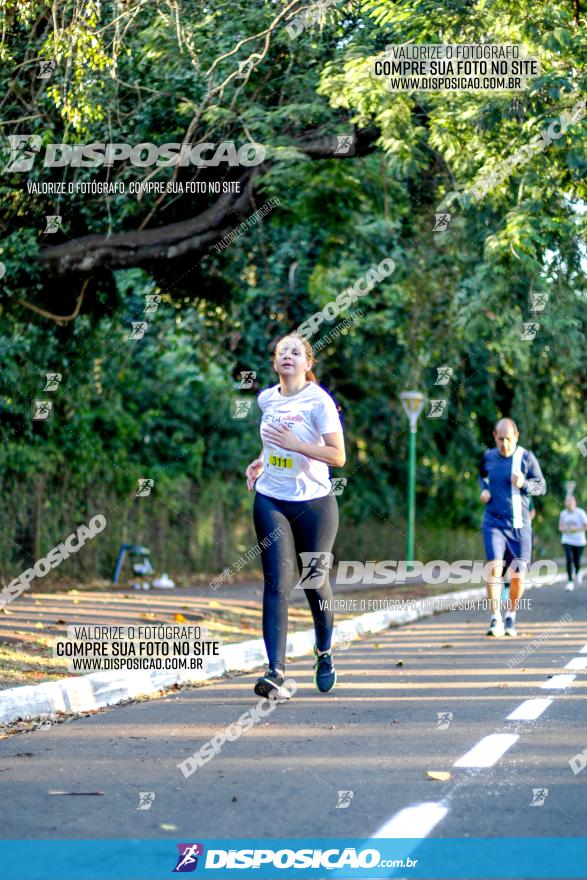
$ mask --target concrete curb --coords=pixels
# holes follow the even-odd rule
[[[113,705],[139,696],[152,694],[179,684],[191,682],[195,683],[221,677],[228,672],[249,672],[264,666],[267,662],[263,638],[224,646],[219,656],[209,659],[206,669],[195,672],[183,671],[133,671],[116,673],[100,672],[82,676],[75,676],[35,686],[22,686],[0,692],[0,726],[19,720],[28,720],[56,713],[72,713],[88,711]],[[359,615],[334,626],[333,645],[341,641],[350,641],[363,635],[380,632],[392,626],[401,626],[444,611],[458,610],[458,606],[485,597],[485,587],[443,594],[419,600],[406,600],[407,608],[399,610],[389,608]],[[292,633],[288,638],[286,652],[289,658],[304,656],[312,651],[314,643],[314,629]]]

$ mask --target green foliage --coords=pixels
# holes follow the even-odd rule
[[[586,23],[575,24],[572,3],[446,0],[362,0],[333,7],[323,21],[291,40],[282,21],[264,37],[279,10],[275,3],[104,2],[65,0],[55,22],[49,3],[4,1],[2,5],[5,134],[28,132],[51,142],[181,142],[188,128],[195,141],[254,140],[267,145],[270,164],[256,184],[256,207],[275,195],[280,205],[220,254],[210,250],[169,279],[142,269],[97,274],[75,321],[60,324],[25,305],[58,315],[72,314],[82,284],[75,277],[62,284],[43,275],[36,257],[40,246],[85,235],[162,226],[196,215],[212,204],[207,197],[166,198],[47,196],[28,193],[20,175],[4,175],[0,188],[2,287],[1,395],[2,573],[8,575],[41,546],[46,550],[97,509],[108,510],[112,525],[102,543],[67,570],[108,574],[121,536],[152,543],[159,563],[177,571],[223,567],[253,541],[243,471],[259,450],[258,424],[231,418],[230,401],[276,381],[269,359],[274,341],[318,310],[384,257],[394,258],[396,270],[356,304],[364,313],[322,350],[317,374],[342,405],[348,452],[340,548],[351,546],[357,522],[366,536],[375,522],[378,552],[384,558],[404,535],[407,423],[397,396],[406,388],[419,387],[431,398],[448,398],[448,419],[421,418],[418,439],[418,515],[429,536],[437,529],[476,529],[480,516],[475,468],[497,417],[509,413],[521,424],[521,442],[535,450],[547,476],[551,494],[539,504],[548,523],[561,505],[564,479],[584,479],[585,462],[576,445],[585,434],[585,119],[576,122],[548,148],[520,165],[476,203],[465,193],[474,180],[490,173],[585,95]],[[391,42],[521,42],[541,60],[542,74],[525,93],[391,94],[370,73],[371,60]],[[379,133],[370,154],[311,161],[298,147],[309,139],[347,133],[356,125]],[[152,172],[126,167],[45,169],[36,163],[26,180],[132,180]],[[30,421],[30,400],[53,396],[56,412],[46,424]],[[49,242],[42,232],[45,214],[62,213],[65,229]],[[433,232],[434,216],[445,201],[452,215],[448,231]],[[48,82],[36,78],[40,58],[55,58],[58,66]],[[44,395],[45,372],[63,373],[60,390]],[[239,391],[239,371],[257,371],[255,389]],[[152,496],[136,498],[137,479],[155,479]],[[150,322],[143,340],[128,339],[132,321]],[[532,292],[549,293],[544,312],[531,312]],[[252,52],[258,61],[246,78],[232,76]],[[144,315],[146,293],[162,296],[157,313]],[[454,370],[449,386],[437,386],[437,368],[446,365]],[[522,324],[540,322],[534,341],[521,341]],[[314,343],[347,315],[323,325]],[[156,169],[155,180],[170,180],[170,169]]]

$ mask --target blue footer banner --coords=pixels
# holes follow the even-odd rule
[[[3,880],[164,880],[178,874],[193,874],[195,878],[274,880],[290,877],[343,880],[381,878],[449,878],[453,880],[475,880],[479,878],[547,878],[551,880],[562,878],[587,878],[587,838],[394,839],[385,838],[361,839],[342,838],[216,839],[203,840],[196,837],[191,840],[13,840],[0,841],[0,875]]]

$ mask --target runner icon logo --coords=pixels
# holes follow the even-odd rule
[[[53,409],[53,401],[49,400],[34,400],[32,408],[32,420],[37,421],[46,420],[51,417]]]
[[[151,490],[154,486],[154,479],[150,479],[138,478],[138,490],[135,497],[145,497],[151,494]]]
[[[532,302],[531,311],[542,311],[544,310],[549,297],[549,293],[531,293],[531,304]]]
[[[149,810],[154,802],[155,796],[155,792],[139,792],[139,805],[137,806],[137,810]]]
[[[533,788],[532,790],[533,794],[532,799],[530,806],[542,806],[545,802],[549,789],[547,788]]]
[[[46,373],[46,383],[44,391],[53,391],[58,390],[62,377],[62,373]]]
[[[334,558],[332,553],[308,552],[300,552],[303,568],[300,578],[294,589],[320,589],[325,583]]]
[[[256,379],[256,371],[243,371],[239,373],[241,381],[239,387],[241,389],[247,390],[253,387],[254,380]]]
[[[429,401],[430,405],[430,410],[427,415],[428,418],[442,418],[446,416],[447,405],[448,401],[445,399],[432,399]]]
[[[253,400],[246,398],[233,398],[231,401],[231,418],[236,419],[246,419],[251,415]]]
[[[55,233],[61,228],[62,220],[62,215],[45,215],[46,219],[46,227],[43,233],[50,234]]]
[[[448,729],[453,718],[453,712],[438,712],[437,715],[437,729]]]
[[[174,873],[187,872],[192,872],[196,869],[198,862],[198,857],[202,856],[204,849],[202,843],[178,843],[176,845],[179,853],[177,863],[173,871]]]
[[[56,67],[56,60],[42,60],[37,63],[39,63],[39,72],[36,78],[45,79],[49,79],[54,71]]]
[[[338,791],[338,801],[335,808],[348,808],[355,793],[351,790],[349,791]]]
[[[354,155],[354,135],[350,135],[333,136],[333,149],[334,155]]]
[[[447,231],[451,218],[451,213],[435,213],[435,224],[433,228],[433,232],[440,231]]]
[[[434,385],[447,385],[452,376],[453,372],[453,368],[446,366],[437,367],[437,379]]]
[[[347,478],[340,477],[338,478],[332,478],[332,485],[330,494],[337,496],[342,495],[348,481]]]

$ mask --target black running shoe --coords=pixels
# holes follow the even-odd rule
[[[254,687],[254,691],[258,696],[266,698],[270,700],[280,700],[289,699],[291,696],[290,692],[283,686],[285,680],[283,674],[277,670],[269,668],[265,674],[258,679]]]
[[[333,689],[336,683],[337,675],[334,666],[331,652],[318,655],[316,646],[314,646],[314,653],[316,660],[314,667],[314,681],[315,685],[319,691],[324,693]]]

